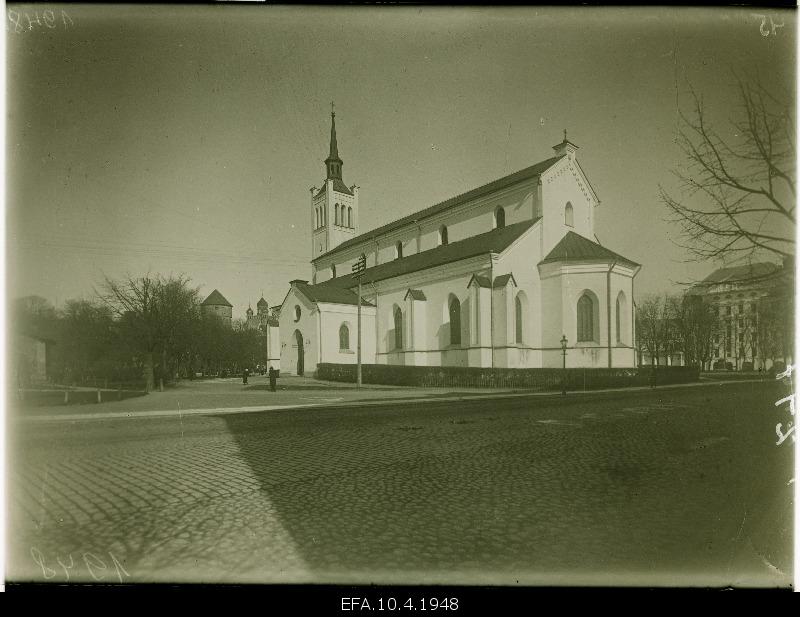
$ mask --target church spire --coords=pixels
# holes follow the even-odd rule
[[[328,158],[325,160],[328,179],[337,179],[342,180],[342,161],[339,157],[335,123],[335,114],[334,105],[332,101],[331,105],[332,109],[331,114],[331,126],[330,149]]]

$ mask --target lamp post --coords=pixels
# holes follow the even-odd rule
[[[358,282],[357,301],[357,378],[356,382],[357,388],[360,388],[362,383],[361,350],[361,291],[362,277],[363,273],[366,268],[366,257],[362,255],[351,268]]]
[[[566,360],[567,340],[566,336],[562,334],[562,337],[560,341],[562,350],[562,395],[566,395]]]

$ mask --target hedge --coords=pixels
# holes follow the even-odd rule
[[[543,391],[560,391],[565,375],[568,390],[586,390],[617,387],[651,386],[651,368],[571,368],[567,369],[551,368],[512,369],[500,368],[378,365],[362,365],[362,382],[369,384],[427,387],[525,388]],[[656,385],[694,382],[699,381],[699,367],[673,367],[658,367],[656,374]],[[322,380],[342,382],[356,382],[356,365],[322,363],[317,366],[316,377]]]
[[[99,402],[112,402],[146,395],[145,390],[99,390],[100,398],[98,402],[98,390],[75,390],[62,388],[61,390],[18,390],[14,393],[16,404],[22,407],[34,407],[45,406],[95,404]]]

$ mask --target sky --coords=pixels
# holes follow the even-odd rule
[[[104,277],[151,274],[185,274],[205,297],[216,287],[233,305],[236,318],[263,295],[271,305],[282,303],[291,278],[311,279],[311,212],[309,188],[322,184],[329,140],[331,101],[335,101],[338,142],[345,183],[359,185],[362,233],[550,157],[565,128],[578,149],[578,158],[601,201],[596,212],[596,234],[603,245],[643,265],[636,279],[636,295],[680,290],[679,283],[703,278],[721,264],[688,262],[686,252],[672,244],[678,233],[659,198],[659,187],[676,188],[672,171],[684,161],[674,142],[680,107],[686,108],[688,84],[703,95],[709,114],[722,125],[735,111],[735,74],[758,75],[762,82],[795,91],[796,30],[793,13],[749,8],[587,8],[279,7],[227,4],[216,6],[54,5],[45,22],[42,4],[7,6],[6,230],[7,292],[11,297],[36,294],[59,306],[71,298],[92,298]],[[763,37],[757,12],[782,25]]]

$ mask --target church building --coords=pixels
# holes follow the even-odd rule
[[[600,245],[594,234],[595,212],[600,202],[577,160],[577,146],[564,138],[546,160],[367,232],[361,232],[358,187],[345,185],[333,112],[330,145],[323,186],[311,189],[309,212],[312,281],[294,280],[282,304],[279,321],[282,371],[291,374],[313,373],[318,363],[356,363],[358,283],[351,269],[360,258],[368,264],[362,275],[361,330],[362,362],[366,364],[515,368],[562,367],[562,337],[566,338],[567,367],[635,367],[633,285],[641,265]]]

